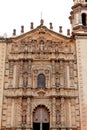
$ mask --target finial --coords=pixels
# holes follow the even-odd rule
[[[34,27],[33,26],[33,22],[31,22],[30,30],[31,28],[31,31]]]
[[[67,29],[67,36],[70,36],[70,29]]]
[[[24,33],[24,26],[22,24],[21,29],[21,33]]]
[[[40,22],[40,26],[43,26],[44,22],[44,20],[42,18],[42,12],[41,10],[41,15],[40,20],[41,18]]]
[[[59,33],[62,33],[62,26],[59,26]]]
[[[13,36],[16,36],[16,29],[13,29]]]
[[[50,24],[50,28],[52,31],[53,28],[52,23],[48,23]]]

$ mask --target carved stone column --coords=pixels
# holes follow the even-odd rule
[[[21,107],[22,102],[22,98],[21,97],[15,100],[17,100],[17,112],[18,110],[17,114],[18,122],[18,126],[21,126],[22,120],[21,116],[22,114],[22,105]],[[15,110],[14,109],[14,111],[15,111]],[[15,120],[14,119],[14,121],[15,121]]]
[[[67,64],[68,63],[64,62],[64,87],[67,87]]]
[[[32,86],[31,81],[32,80],[31,77],[32,79],[31,74],[31,67],[32,61],[30,59],[28,62],[28,87],[31,87]]]
[[[60,61],[60,68],[59,66],[60,70],[60,87],[64,87],[64,73],[63,75],[64,71],[63,73],[64,66],[63,65],[63,61]]]
[[[30,127],[33,128],[33,115],[32,104],[33,106],[32,102],[33,102],[31,97],[31,101],[30,108],[31,108],[30,115],[30,119],[31,123],[30,121]]]
[[[12,99],[8,98],[7,101],[7,120],[6,125],[9,126],[11,125],[11,111]]]
[[[75,61],[74,64],[74,86],[77,90],[78,86],[78,76],[77,65]]]
[[[17,87],[16,86],[16,75],[17,77],[16,73],[17,75],[16,70],[17,70],[16,65],[14,65],[13,76],[13,88]]]
[[[71,102],[71,114],[72,122],[72,126],[75,126],[76,124],[76,115],[75,111],[76,113],[75,108],[75,99],[72,99]]]
[[[48,89],[50,85],[49,84],[49,77],[50,76],[46,75],[46,86]]]
[[[82,25],[82,14],[79,14],[79,24]]]
[[[22,97],[22,125],[24,128],[27,124],[27,98],[26,97]]]
[[[55,60],[52,60],[52,88],[56,87],[55,86]]]
[[[55,79],[56,81],[55,80],[56,83],[56,87],[59,87],[60,83],[59,74],[59,63],[60,62],[56,61],[56,68],[55,72],[56,70],[55,77],[56,75]]]
[[[64,126],[65,124],[65,120],[64,107],[64,98],[62,96],[61,101],[61,126]]]
[[[31,101],[29,96],[27,99],[27,125],[30,126],[31,124],[31,117],[30,119],[31,115]]]
[[[66,76],[67,88],[71,87],[70,86],[70,76],[69,67],[69,63],[67,63],[66,66]]]
[[[53,119],[52,125],[55,126],[56,124],[56,101],[55,97],[53,97],[52,102],[52,113],[53,111],[52,115]]]
[[[15,108],[14,110],[15,103],[15,99],[13,97],[12,101],[11,110],[11,126],[14,127],[14,120],[15,122],[14,118]]]
[[[23,77],[22,73],[23,69],[23,61],[21,59],[20,63],[19,74],[19,87],[23,87]]]
[[[33,79],[33,87],[35,88],[39,87],[37,85],[37,77],[38,71],[36,70],[34,70]]]
[[[74,63],[72,61],[69,63],[70,69],[70,87],[74,87]]]
[[[18,69],[18,62],[16,61],[14,62],[13,71],[13,88],[17,88],[18,86],[18,74],[19,76]]]
[[[9,64],[9,87],[12,87],[13,85],[13,61],[10,61]]]

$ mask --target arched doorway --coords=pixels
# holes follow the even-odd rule
[[[35,110],[33,114],[33,130],[49,130],[50,125],[49,121],[50,123],[49,119],[50,121],[49,114],[49,113],[47,109],[43,106],[38,106]]]

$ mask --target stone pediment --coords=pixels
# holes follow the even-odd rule
[[[67,42],[71,39],[70,38],[59,33],[55,32],[54,31],[49,29],[45,26],[38,26],[38,27],[26,33],[24,33],[18,36],[13,38],[14,43],[15,42],[19,42],[21,41],[32,40],[30,39],[35,40],[47,40],[56,41]]]
[[[11,55],[9,55],[9,59],[16,59],[25,58],[44,59],[49,59],[50,56],[52,59],[52,56],[55,57],[52,55],[53,56],[49,55],[55,53],[56,54],[55,56],[60,58],[64,58],[65,55],[67,58],[67,55],[64,54],[70,54],[70,56],[68,55],[70,57],[72,57],[73,50],[74,50],[72,45],[73,45],[71,38],[69,38],[53,31],[44,26],[38,26],[37,28],[32,30],[17,37],[12,38],[12,39],[11,43],[12,42],[11,46],[10,50],[11,48],[10,54],[13,54]],[[16,55],[17,53],[19,55]],[[13,55],[14,53],[15,55]]]

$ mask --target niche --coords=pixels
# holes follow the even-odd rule
[[[86,14],[84,12],[82,15],[82,23],[85,27],[86,25]]]

